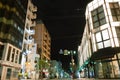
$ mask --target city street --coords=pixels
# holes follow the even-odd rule
[[[68,78],[62,79],[55,79],[57,78],[53,79],[47,79],[43,78],[45,79],[38,79],[41,80],[120,80],[120,79],[99,79],[89,78],[85,78],[73,79]],[[23,80],[33,80],[31,79],[20,79]]]
[[[0,0],[0,80],[120,80],[120,0]]]

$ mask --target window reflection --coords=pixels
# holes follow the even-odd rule
[[[101,6],[91,12],[92,16],[93,24],[94,28],[96,28],[106,23],[105,14],[104,13],[103,6]]]

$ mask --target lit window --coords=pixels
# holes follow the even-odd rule
[[[103,39],[104,40],[109,39],[108,30],[107,29],[102,31]]]
[[[108,4],[110,5],[111,13],[112,13],[113,21],[120,21],[120,13],[119,6],[118,2],[116,2]]]
[[[98,32],[95,34],[96,40],[96,45],[98,49],[105,48],[106,47],[110,47],[111,46],[109,37],[108,30],[106,29],[104,30],[100,31],[102,32]]]
[[[96,34],[96,41],[98,42],[102,41],[101,33],[99,32],[97,33]]]
[[[97,44],[97,48],[99,49],[103,48],[103,43],[102,42]]]
[[[120,39],[120,26],[116,27],[115,26],[117,37],[119,37]]]
[[[118,40],[119,40],[119,45],[120,43],[120,26],[116,26],[118,27],[115,27]]]
[[[109,47],[110,45],[110,40],[106,40],[108,41],[104,41],[104,47]]]

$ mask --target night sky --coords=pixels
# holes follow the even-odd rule
[[[61,61],[63,65],[64,68],[67,68],[71,60],[71,59],[70,55],[66,56],[62,55],[64,54],[59,54],[59,51],[60,49],[77,50],[79,44],[80,44],[84,28],[85,24],[85,11],[87,3],[88,3],[93,0],[33,0],[33,3],[38,7],[37,18],[37,19],[41,19],[45,25],[49,32],[50,33],[52,42],[51,43],[51,59],[54,60]],[[76,56],[75,59],[76,61]]]

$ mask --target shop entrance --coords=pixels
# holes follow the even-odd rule
[[[110,74],[112,73],[112,65],[110,65],[110,62],[104,62],[102,66],[103,70],[103,74],[104,78],[111,78]]]

